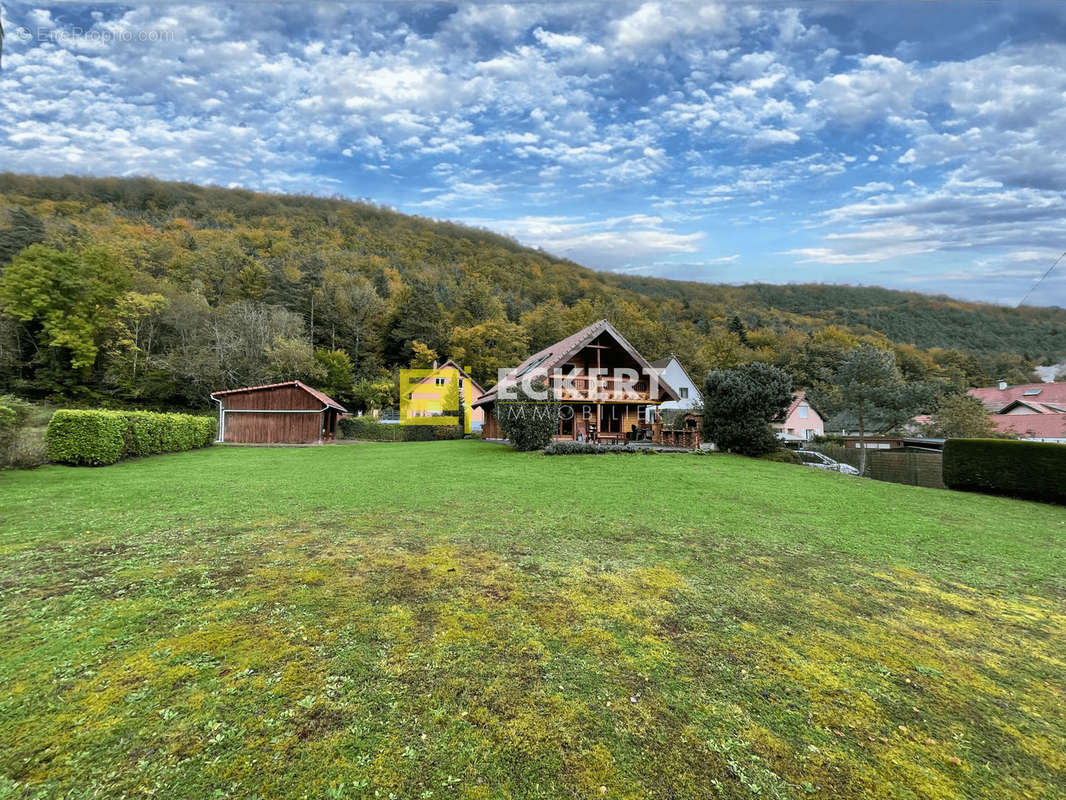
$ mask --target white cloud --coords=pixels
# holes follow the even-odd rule
[[[638,215],[592,220],[568,217],[525,216],[513,219],[468,219],[467,222],[503,231],[524,243],[591,266],[612,269],[627,264],[648,261],[666,255],[697,252],[705,236],[701,233],[679,233],[663,227],[663,220],[657,216]]]
[[[894,191],[894,187],[891,183],[880,181],[872,181],[859,186],[855,186],[852,190],[858,193],[869,194],[875,193],[890,192]]]
[[[1061,246],[1066,234],[1066,44],[1019,42],[941,63],[902,46],[889,55],[865,53],[811,22],[806,10],[721,3],[625,0],[613,5],[464,4],[438,18],[416,17],[405,4],[306,7],[297,31],[284,8],[264,4],[100,7],[93,30],[113,36],[168,30],[174,37],[156,42],[109,42],[82,36],[29,45],[9,34],[20,24],[61,27],[48,10],[6,4],[4,70],[0,75],[0,161],[6,169],[50,173],[142,174],[262,188],[332,191],[337,180],[360,195],[369,176],[382,201],[401,206],[407,197],[440,215],[497,215],[514,219],[551,219],[578,195],[627,223],[589,222],[537,236],[608,266],[627,259],[626,247],[642,253],[694,252],[702,246],[696,223],[751,218],[752,204],[760,204],[779,242],[798,227],[803,243],[789,249],[794,258],[836,264],[898,263],[932,253],[977,251],[1007,264],[1019,253],[1041,253]],[[638,220],[633,213],[652,208],[663,211],[669,221]],[[683,219],[694,227],[681,234],[670,227]]]

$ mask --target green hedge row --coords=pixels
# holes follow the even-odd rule
[[[1010,496],[1066,505],[1066,445],[1050,443],[997,439],[950,439],[945,443],[943,457],[943,479],[948,488]]]
[[[47,456],[50,461],[79,465],[98,465],[111,464],[125,457],[143,456],[188,450],[209,445],[215,440],[217,431],[215,418],[182,414],[93,410],[58,410],[53,414],[46,433]]]
[[[564,455],[619,454],[632,454],[657,455],[661,452],[655,448],[638,446],[631,444],[612,444],[581,441],[560,441],[554,442],[543,449],[543,454],[553,456]],[[694,455],[710,455],[710,450],[697,449],[690,452]]]
[[[625,444],[604,444],[582,441],[561,441],[552,443],[543,449],[544,455],[577,455],[600,454],[623,454],[643,452],[657,453],[657,451],[647,448],[640,448]]]
[[[457,426],[409,425],[380,423],[369,417],[343,417],[339,422],[342,438],[375,441],[428,441],[458,439],[463,438],[463,430]]]

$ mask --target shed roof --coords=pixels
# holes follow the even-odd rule
[[[325,394],[297,380],[285,382],[219,391],[211,393],[211,398],[239,393],[295,386],[303,390],[321,402],[327,407],[331,407],[347,414],[347,409]]]

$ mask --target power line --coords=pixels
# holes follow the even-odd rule
[[[1050,267],[1030,288],[1019,302],[1017,308],[1024,304],[1024,303],[1032,293],[1051,273],[1058,265],[1061,260],[1066,256],[1066,252],[1063,252]]]

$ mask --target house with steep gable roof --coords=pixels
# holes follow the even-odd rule
[[[577,440],[622,441],[632,429],[643,426],[647,407],[681,399],[679,393],[659,377],[659,373],[609,321],[601,320],[533,354],[506,375],[473,405],[485,411],[483,434],[487,439],[501,436],[496,415],[500,402],[512,399],[519,384],[532,384],[538,377],[548,382],[555,398],[561,405],[556,436],[557,440]]]

